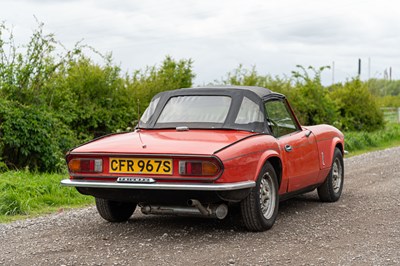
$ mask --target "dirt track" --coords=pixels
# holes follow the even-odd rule
[[[345,184],[341,200],[336,203],[320,203],[315,192],[281,203],[277,222],[271,231],[260,233],[250,233],[242,231],[234,231],[229,222],[215,220],[177,217],[144,216],[137,211],[129,222],[121,224],[111,224],[101,219],[93,208],[65,212],[35,219],[0,225],[0,265],[214,265],[363,265],[400,265],[400,147],[372,153],[345,159]]]

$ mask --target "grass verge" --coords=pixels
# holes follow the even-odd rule
[[[349,156],[359,155],[360,154],[376,150],[380,150],[396,146],[400,146],[400,124],[387,124],[385,129],[380,130],[372,132],[345,132],[345,149],[349,152]]]
[[[75,188],[61,187],[60,182],[62,179],[66,178],[67,174],[44,174],[32,173],[25,171],[10,171],[0,174],[0,223],[13,221],[18,219],[37,216],[47,213],[61,211],[65,208],[69,208],[80,207],[94,203],[93,197],[85,196],[78,193]]]

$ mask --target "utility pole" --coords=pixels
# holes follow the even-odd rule
[[[390,67],[389,70],[389,80],[392,81],[392,67]]]
[[[358,64],[358,76],[360,79],[361,73],[361,60],[359,57]]]
[[[370,80],[371,76],[371,59],[369,56],[368,61],[368,80]]]

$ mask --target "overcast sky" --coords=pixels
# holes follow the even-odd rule
[[[25,43],[37,25],[34,16],[45,25],[45,30],[55,34],[57,39],[71,49],[77,41],[82,40],[102,52],[112,52],[115,63],[121,65],[122,69],[129,72],[149,66],[158,64],[169,54],[175,59],[190,58],[194,61],[194,70],[197,76],[195,80],[196,85],[203,85],[221,78],[241,64],[248,68],[255,66],[260,74],[289,75],[296,65],[312,66],[334,65],[334,82],[343,81],[357,75],[359,57],[362,61],[362,80],[372,77],[383,78],[385,69],[392,67],[392,79],[400,79],[400,2],[395,0],[366,1],[360,0],[337,0],[333,1],[313,0],[248,0],[244,1],[220,0],[193,0],[124,0],[120,1],[96,0],[0,0],[0,20],[12,27],[17,42]],[[323,80],[324,84],[332,83],[332,69],[324,71]]]

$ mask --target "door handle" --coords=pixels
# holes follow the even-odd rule
[[[287,143],[284,147],[284,148],[287,152],[291,152],[292,150],[292,146],[291,146],[288,144]]]

